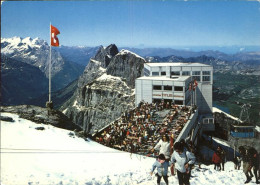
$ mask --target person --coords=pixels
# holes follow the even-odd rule
[[[162,139],[160,139],[160,141],[156,144],[154,148],[151,149],[152,152],[154,152],[154,150],[159,150],[159,154],[164,154],[165,157],[168,162],[170,159],[170,144],[168,135],[164,134],[166,135],[163,135]]]
[[[251,181],[251,177],[249,175],[249,171],[251,171],[250,164],[250,160],[248,152],[245,148],[246,147],[240,146],[239,148],[239,152],[242,158],[243,164],[243,171],[246,177],[246,179],[245,184],[250,182]]]
[[[240,170],[242,158],[240,156],[236,156],[238,157],[235,157],[233,161],[234,163],[234,167],[236,170]]]
[[[221,161],[221,166],[223,171],[224,171],[224,167],[226,156],[226,154],[224,150],[220,145],[218,148],[218,149],[220,153]]]
[[[249,156],[250,160],[250,168],[253,168],[253,172],[255,176],[256,180],[256,184],[260,184],[260,182],[258,180],[257,171],[259,168],[259,159],[258,155],[259,155],[257,151],[256,151],[253,147],[248,150],[248,151],[250,158]]]
[[[192,153],[188,151],[184,151],[184,147],[180,142],[176,142],[174,146],[174,151],[171,157],[170,164],[171,162],[171,168],[174,164],[176,171],[177,169],[177,175],[179,183],[181,185],[186,184],[184,185],[189,185],[190,171],[190,166],[195,163],[195,157]]]
[[[214,163],[214,169],[217,170],[221,170],[221,165],[220,167],[221,161],[221,156],[220,151],[218,148],[217,151],[215,151],[212,158],[212,162]]]
[[[165,154],[160,154],[158,157],[158,158],[152,166],[152,168],[150,174],[152,175],[155,169],[157,168],[157,174],[156,172],[157,180],[157,185],[159,185],[162,177],[163,177],[164,181],[165,181],[166,185],[168,185],[168,175],[167,177],[168,172],[168,168],[170,165],[169,161],[166,161],[166,159],[164,155]]]

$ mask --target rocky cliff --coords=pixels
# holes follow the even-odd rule
[[[20,105],[18,106],[4,106],[0,107],[0,112],[6,112],[15,113],[19,115],[22,118],[30,120],[36,123],[43,124],[50,124],[56,127],[71,130],[76,130],[78,131],[82,129],[76,125],[64,115],[64,114],[57,110],[49,110],[49,109],[36,106],[28,105]]]
[[[135,79],[141,76],[143,67],[145,60],[139,56],[129,51],[123,50],[119,52],[116,46],[113,44],[105,48],[101,46],[94,58],[91,58],[83,74],[79,79],[77,89],[73,95],[61,108],[63,112],[86,132],[91,134],[91,133],[102,128],[119,117],[120,117],[121,113],[127,110],[134,108],[134,89]]]

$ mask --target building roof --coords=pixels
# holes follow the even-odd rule
[[[139,80],[155,80],[170,81],[183,81],[181,82],[185,81],[191,77],[189,76],[172,76],[171,78],[164,76],[144,76],[136,79]]]
[[[176,66],[181,67],[179,66],[188,67],[213,67],[210,65],[199,63],[182,63],[180,62],[176,63],[168,62],[166,63],[145,63],[145,65],[147,65],[151,67],[155,67],[160,66],[158,67],[165,66],[174,66],[178,67]]]

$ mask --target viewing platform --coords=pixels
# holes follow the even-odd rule
[[[128,112],[123,113],[120,118],[98,131],[94,134],[92,136],[94,140],[106,146],[120,150],[143,155],[150,155],[149,152],[161,138],[165,134],[169,136],[171,145],[173,146],[174,142],[179,141],[182,139],[188,139],[188,141],[194,143],[199,129],[197,122],[198,120],[198,110],[194,107],[188,106],[184,106],[176,105],[168,103],[154,103],[150,104],[141,102],[136,108]]]

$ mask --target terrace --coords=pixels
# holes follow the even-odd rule
[[[182,106],[166,103],[165,102],[148,104],[148,103],[141,102],[138,107],[133,110],[124,113],[121,117],[104,128],[100,130],[93,135],[94,140],[104,145],[120,150],[143,155],[151,155],[150,151],[154,146],[160,140],[162,135],[166,134],[169,136],[171,145],[172,146],[175,141],[187,136],[188,135],[183,133],[190,133],[191,127],[186,125],[193,119],[193,116],[196,111],[195,107],[186,106]],[[184,128],[189,129],[188,131],[183,131]]]

